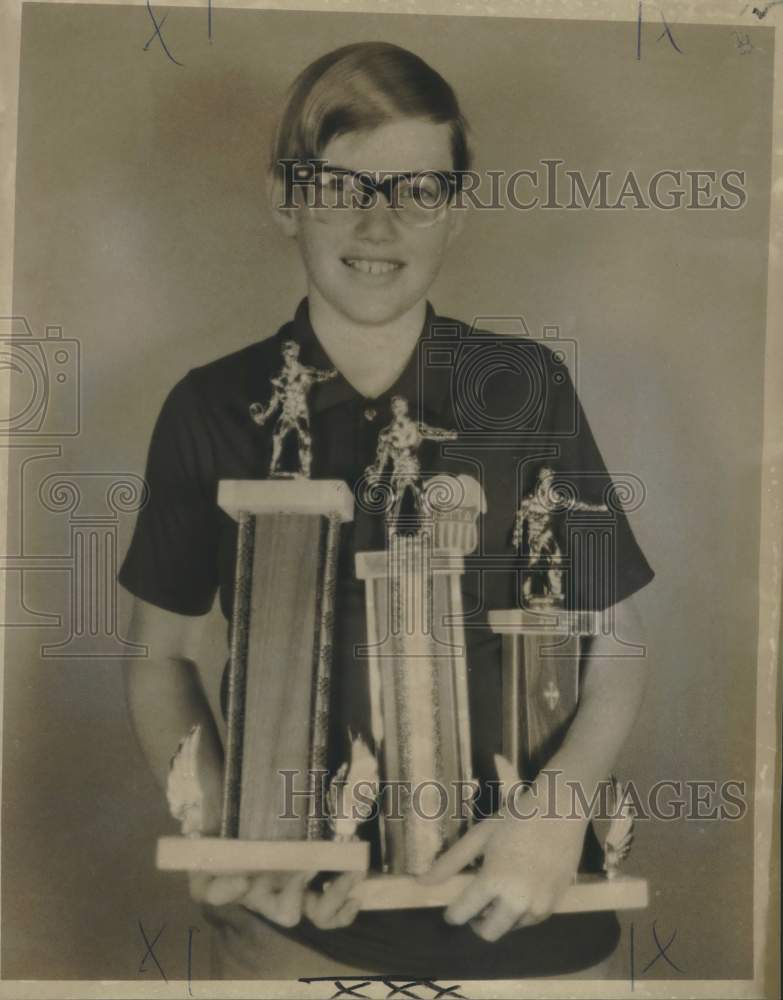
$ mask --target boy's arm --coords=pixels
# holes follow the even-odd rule
[[[423,881],[440,881],[458,872],[470,861],[483,854],[485,863],[471,885],[445,912],[447,922],[463,924],[470,920],[475,931],[486,940],[495,940],[516,926],[527,926],[546,919],[572,880],[580,860],[588,819],[568,817],[574,804],[566,782],[578,783],[589,803],[599,782],[608,777],[631,730],[643,698],[648,657],[630,658],[607,655],[616,643],[601,636],[594,638],[585,667],[579,707],[562,746],[548,762],[534,789],[516,797],[516,816],[509,812],[502,818],[482,821],[439,859]],[[617,635],[628,642],[643,643],[641,619],[634,599],[630,597],[614,608]]]
[[[199,776],[209,799],[205,833],[217,832],[220,822],[223,752],[214,719],[201,685],[195,664],[188,654],[201,628],[201,619],[163,610],[137,598],[134,602],[129,632],[130,641],[146,646],[149,654],[145,657],[126,661],[124,673],[127,700],[133,726],[142,751],[159,786],[165,792],[171,759],[181,741],[196,724],[201,726],[201,750],[203,773]]]

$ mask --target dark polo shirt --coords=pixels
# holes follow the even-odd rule
[[[467,474],[482,483],[488,508],[480,520],[478,550],[467,559],[462,584],[475,775],[484,783],[496,779],[493,756],[501,750],[500,640],[486,626],[488,610],[521,606],[521,561],[511,542],[515,512],[544,464],[554,468],[557,480],[582,502],[603,503],[612,484],[576,395],[568,369],[568,346],[474,331],[455,320],[438,317],[430,306],[417,348],[396,383],[374,400],[363,397],[342,376],[313,386],[309,398],[313,450],[312,479],[339,479],[354,487],[375,458],[378,432],[391,421],[390,399],[397,394],[407,398],[411,416],[429,425],[458,431],[456,441],[423,443],[418,453],[424,477],[438,473]],[[251,402],[267,403],[272,391],[269,380],[282,366],[281,343],[292,338],[300,344],[300,362],[323,370],[332,366],[311,328],[305,299],[293,318],[272,337],[188,373],[168,395],[152,434],[146,474],[151,497],[141,512],[119,579],[125,588],[148,603],[184,615],[204,615],[218,592],[224,616],[231,619],[237,524],[216,505],[219,480],[264,478],[270,463],[275,416],[259,428],[248,415]],[[554,975],[596,963],[614,949],[620,932],[613,913],[554,916],[536,927],[512,932],[491,945],[466,928],[446,925],[439,910],[361,913],[350,928],[322,932],[307,922],[285,933],[351,966],[382,972],[476,978]],[[354,650],[366,642],[363,582],[355,580],[354,553],[384,548],[384,517],[357,504],[354,522],[342,530],[336,600],[332,692],[333,768],[346,758],[348,728],[370,739],[367,661],[355,657]],[[613,510],[611,553],[589,569],[565,573],[565,590],[570,608],[599,609],[626,598],[654,576],[622,511]],[[567,559],[578,547],[579,522],[571,517],[558,540]],[[582,870],[600,870],[600,852],[591,831],[586,839]],[[492,790],[485,783],[479,802],[485,811],[493,806]],[[258,977],[263,977],[263,956],[259,956]]]

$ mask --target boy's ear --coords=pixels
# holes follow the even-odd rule
[[[457,208],[453,206],[449,208],[450,218],[450,231],[448,237],[448,242],[449,246],[461,233],[464,225],[466,212],[465,208]]]
[[[293,206],[291,194],[286,195],[283,179],[279,174],[270,172],[267,177],[267,192],[272,216],[278,226],[287,237],[295,237],[298,232],[298,219],[299,209]]]

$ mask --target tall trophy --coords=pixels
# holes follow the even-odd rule
[[[183,835],[158,840],[157,867],[217,872],[366,870],[370,847],[351,835],[357,823],[335,828],[328,811],[336,796],[326,784],[333,618],[339,538],[342,525],[353,520],[353,496],[346,483],[310,480],[311,450],[307,396],[312,384],[335,377],[334,371],[320,371],[300,364],[298,344],[290,340],[283,345],[283,368],[271,381],[272,393],[266,405],[252,404],[249,415],[260,426],[276,415],[268,480],[220,481],[217,503],[237,521],[238,540],[231,637],[223,804],[220,837],[202,835],[202,794],[198,779],[198,729],[185,736],[171,764],[168,792],[171,811],[181,822]],[[291,437],[297,446],[298,468],[284,470],[284,446]]]

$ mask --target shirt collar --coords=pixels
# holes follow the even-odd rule
[[[425,318],[421,333],[409,360],[396,381],[376,398],[365,397],[339,373],[336,379],[314,385],[309,398],[310,414],[319,414],[333,407],[347,402],[362,403],[382,411],[388,408],[388,403],[392,396],[399,395],[407,398],[411,413],[418,413],[422,419],[426,414],[433,418],[440,417],[451,382],[451,368],[424,366],[424,342],[433,337],[433,331],[440,324],[453,325],[453,321],[439,318],[431,304],[427,301]],[[293,339],[300,344],[300,358],[303,363],[318,369],[330,369],[332,364],[310,323],[308,301],[305,297],[299,304],[292,323],[285,325],[277,334],[279,341]]]

